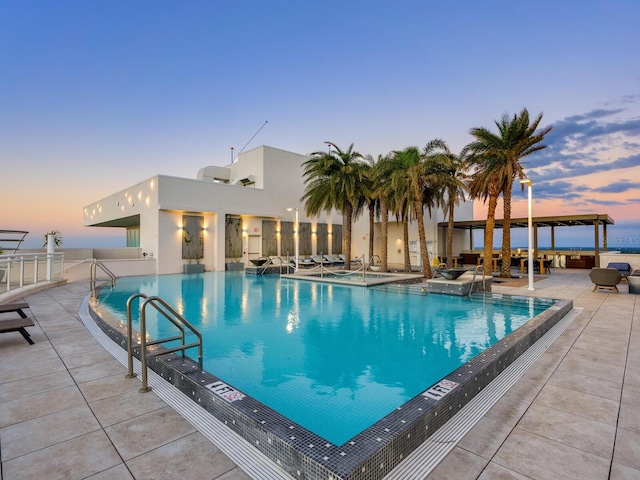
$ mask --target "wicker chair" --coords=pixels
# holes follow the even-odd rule
[[[590,272],[589,277],[594,285],[593,292],[597,289],[606,289],[618,292],[617,286],[621,281],[622,277],[619,271],[614,268],[604,268],[594,267]]]

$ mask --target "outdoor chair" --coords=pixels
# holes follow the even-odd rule
[[[533,261],[533,269],[534,273],[540,273],[540,264],[535,258]],[[529,271],[529,262],[527,259],[525,262],[525,268],[527,274]]]
[[[19,332],[28,343],[33,345],[34,343],[25,327],[34,326],[33,320],[26,315],[22,310],[29,308],[29,304],[22,302],[24,303],[17,303],[0,305],[0,313],[9,313],[14,312],[18,313],[19,318],[6,319],[0,320],[0,333],[12,332],[16,331]]]
[[[338,256],[337,256],[330,254],[326,254],[328,255],[324,255],[324,258],[334,265],[343,265],[345,262]]]
[[[312,259],[299,257],[298,260],[298,267],[301,268],[310,268],[314,266],[315,266],[315,262]],[[295,262],[295,258],[292,258],[293,262]]]
[[[357,258],[355,258],[350,261],[353,264],[361,264],[361,258],[359,257]],[[344,263],[346,262],[346,258],[344,254],[338,254],[338,258]]]
[[[618,292],[617,286],[621,281],[622,277],[619,271],[614,268],[606,268],[594,267],[590,272],[589,277],[594,285],[593,292],[597,289],[605,289]]]
[[[630,274],[631,274],[631,266],[629,263],[621,262],[610,262],[607,266],[607,268],[614,268],[618,270],[624,279]]]
[[[315,264],[317,265],[330,266],[334,264],[330,259],[328,259],[326,255],[315,255],[311,257]]]

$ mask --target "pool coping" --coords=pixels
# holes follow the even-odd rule
[[[572,309],[574,303],[569,300],[555,300],[555,304],[497,343],[342,445],[334,445],[291,421],[247,395],[226,384],[210,373],[200,370],[195,362],[175,354],[166,354],[149,358],[149,367],[275,462],[285,471],[297,478],[366,480],[381,479],[459,411],[477,394]],[[126,350],[125,325],[111,318],[95,299],[89,302],[89,313],[96,324],[114,341]],[[534,301],[533,297],[525,297],[497,294],[484,294],[483,299],[491,301],[511,298]],[[134,348],[134,353],[139,359],[139,348]]]

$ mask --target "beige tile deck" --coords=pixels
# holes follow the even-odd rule
[[[28,328],[36,344],[31,346],[17,333],[0,334],[0,450],[3,480],[55,478],[76,479],[115,479],[180,478],[238,480],[250,478],[214,445],[152,392],[141,396],[138,382],[124,381],[125,369],[95,342],[78,319],[78,307],[88,288],[86,281],[59,286],[26,297],[37,325]],[[496,292],[572,299],[583,311],[511,389],[507,392],[429,475],[427,480],[442,479],[640,479],[640,296],[627,294],[627,285],[621,285],[621,293],[593,292],[586,270],[556,270],[535,282],[535,290],[494,286]]]

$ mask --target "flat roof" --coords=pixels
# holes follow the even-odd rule
[[[532,217],[532,224],[539,227],[583,226],[599,224],[608,225],[612,225],[616,222],[607,214],[586,214],[584,215],[552,216],[548,217]],[[454,228],[471,230],[478,229],[484,229],[486,226],[486,219],[484,220],[458,221],[454,221]],[[528,228],[528,217],[524,218],[512,218],[510,224],[512,228]],[[495,219],[495,228],[503,228],[504,224],[504,219]],[[448,222],[439,222],[438,227],[447,227]]]

